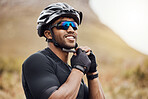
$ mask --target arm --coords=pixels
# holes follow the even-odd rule
[[[88,83],[89,91],[89,99],[105,99],[104,93],[102,89],[101,84],[98,77],[97,66],[97,65],[95,56],[92,52],[91,50],[89,57],[89,58],[91,61],[91,66],[87,74]],[[95,78],[90,78],[90,77],[94,77]]]
[[[84,74],[80,71],[76,69],[72,69],[72,71],[69,76],[65,83],[61,86],[60,85],[59,89],[54,92],[49,98],[50,99],[61,99],[59,98],[64,99],[75,99],[77,96],[80,86],[81,81]]]
[[[59,89],[54,92],[49,98],[50,99],[61,99],[59,98],[66,99],[75,99],[77,97],[81,82],[83,76],[89,68],[91,63],[90,59],[88,57],[84,51],[83,53],[81,49],[78,49],[76,53],[75,54],[77,55],[73,55],[73,57],[71,59],[71,65],[73,68],[68,78],[65,83],[61,86],[60,85]]]
[[[88,80],[89,94],[89,99],[105,99],[104,92],[103,92],[101,84],[98,77],[91,80]],[[88,75],[95,75],[97,72],[93,73],[89,73]]]
[[[89,95],[89,99],[105,99],[104,93],[102,89],[101,84],[97,75],[94,79],[89,79],[89,77],[87,77],[88,79]],[[83,46],[79,47],[82,48],[86,53],[91,61],[91,65],[89,70],[87,74],[87,76],[89,75],[93,75],[92,76],[98,73],[97,70],[97,65],[95,56],[92,52],[90,48],[86,46],[82,47]]]

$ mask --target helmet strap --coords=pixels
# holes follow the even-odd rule
[[[56,41],[54,37],[54,33],[51,28],[48,29],[50,30],[52,37],[52,39],[47,39],[47,42],[53,42],[53,44],[57,47],[61,48],[61,47]]]

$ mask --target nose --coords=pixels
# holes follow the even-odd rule
[[[73,29],[71,25],[70,25],[68,29],[67,30],[68,33],[74,33],[75,30]]]

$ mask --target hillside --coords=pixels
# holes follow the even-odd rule
[[[124,80],[124,73],[128,73],[126,71],[137,67],[138,66],[143,67],[148,66],[148,56],[145,55],[135,50],[130,47],[118,36],[108,27],[101,23],[96,15],[92,10],[88,4],[89,0],[42,0],[44,1],[38,0],[2,0],[0,2],[0,10],[1,8],[0,15],[0,56],[0,80],[4,78],[3,77],[5,69],[7,70],[5,71],[18,70],[21,74],[21,67],[20,67],[23,60],[31,54],[46,47],[47,45],[44,38],[40,38],[38,37],[36,28],[37,24],[36,22],[38,17],[40,13],[44,8],[46,6],[51,3],[56,2],[66,2],[84,13],[84,19],[79,29],[79,34],[78,41],[79,45],[86,45],[91,47],[95,54],[96,54],[99,65],[99,70],[101,74],[100,76],[102,79],[104,89],[108,96],[113,96],[111,92],[108,92],[112,90],[113,89],[107,89],[110,88],[115,88],[117,87],[106,83],[104,82],[117,80],[118,85],[122,77]],[[16,59],[16,60],[20,59],[21,63],[20,62],[16,63],[18,66],[17,65],[14,70],[11,64],[8,68],[9,63],[3,61],[3,60],[8,59],[8,62],[11,61],[9,58]],[[4,82],[3,82],[1,83],[0,84],[0,88],[5,91],[3,92],[0,91],[0,97],[2,97],[1,93],[5,93],[4,96],[6,94],[9,89],[7,86],[3,87]],[[16,79],[18,79],[20,85],[20,76]],[[14,93],[10,92],[9,96],[10,96]],[[19,89],[21,93],[22,95],[22,89]],[[114,84],[116,83],[112,82],[110,82]],[[16,67],[18,67],[18,69],[16,69]],[[132,77],[133,73],[131,73]],[[107,88],[105,87],[105,86],[109,87]],[[110,99],[114,99],[116,98],[112,98]],[[14,84],[10,85],[11,86]]]
[[[45,0],[40,4],[39,0],[34,0],[25,2],[21,0],[15,0],[15,2],[10,0],[7,0],[7,2],[2,0],[0,8],[2,9],[0,13],[0,22],[2,23],[0,26],[0,43],[2,47],[0,49],[1,54],[7,56],[8,54],[14,56],[19,56],[21,57],[31,53],[37,50],[46,46],[46,44],[43,39],[42,39],[37,36],[36,25],[36,21],[39,15],[43,8],[52,2],[55,2],[55,0]],[[94,45],[96,49],[94,49],[97,53],[101,53],[104,57],[104,54],[111,55],[111,57],[115,55],[114,53],[118,54],[117,55],[117,58],[122,56],[123,55],[129,55],[129,53],[136,57],[136,54],[137,55],[141,57],[145,56],[129,47],[110,29],[101,23],[100,22],[98,18],[90,8],[88,2],[88,0],[80,0],[82,1],[78,1],[72,2],[74,1],[68,1],[67,3],[71,4],[75,8],[82,11],[84,14],[84,19],[82,25],[80,26],[79,41],[81,45],[82,43],[80,42],[87,42],[88,45]],[[13,45],[12,47],[9,45]],[[79,6],[82,5],[84,6]],[[97,50],[96,48],[97,45]],[[29,49],[31,50],[26,50]]]

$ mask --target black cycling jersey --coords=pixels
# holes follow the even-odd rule
[[[32,55],[28,58],[27,58],[23,64],[22,69],[22,82],[25,94],[27,99],[48,99],[52,93],[56,90],[66,81],[68,77],[71,72],[71,67],[63,62],[60,58],[55,55],[49,48],[47,48],[43,50],[36,53]],[[77,98],[78,99],[87,99],[88,97],[88,89],[86,85],[85,85],[83,81],[82,80],[79,91]]]

